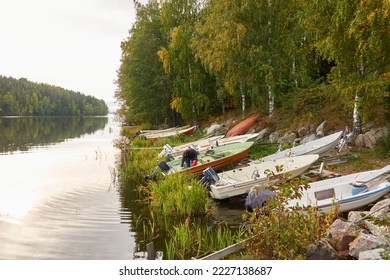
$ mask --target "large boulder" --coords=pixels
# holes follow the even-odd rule
[[[295,133],[288,133],[290,134],[286,134],[277,141],[278,143],[283,145],[283,144],[287,143],[289,144],[293,144],[295,140],[296,138],[297,140],[297,137]]]
[[[360,233],[358,237],[353,241],[350,243],[349,250],[349,254],[355,258],[358,259],[361,252],[379,248],[386,247],[390,246],[390,242],[385,238],[381,236],[377,236],[370,234],[364,233]]]
[[[264,129],[260,131],[258,137],[257,135],[256,140],[262,140],[270,135],[269,129],[267,128]]]
[[[207,135],[216,134],[218,134],[219,130],[224,127],[223,126],[223,125],[215,123],[212,124],[212,125],[204,130]]]
[[[327,235],[330,237],[330,241],[335,248],[338,252],[347,251],[349,250],[349,244],[364,230],[354,223],[349,221],[345,221],[341,219],[336,219],[332,224],[327,231]]]
[[[324,121],[317,127],[316,132],[317,139],[318,138],[323,137],[324,135],[324,128],[326,124],[326,121]]]
[[[377,249],[376,249],[360,252],[358,259],[361,260],[383,260],[385,259],[383,255],[384,255],[386,250],[383,248],[379,248]]]
[[[365,147],[371,149],[375,149],[377,145],[378,139],[382,137],[389,132],[387,130],[386,128],[375,128],[370,130],[363,134],[359,134],[356,138],[354,142],[355,146],[360,147]]]
[[[339,259],[339,257],[338,253],[332,246],[330,242],[326,239],[321,239],[321,240],[309,246],[307,250],[307,259],[310,260],[335,260]]]

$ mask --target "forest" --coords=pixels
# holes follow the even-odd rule
[[[23,78],[17,79],[0,75],[0,116],[86,116],[107,115],[108,111],[108,107],[104,101],[91,96],[87,96],[78,92],[67,90],[60,87],[41,83],[35,83]]]
[[[233,109],[246,115],[251,111],[258,111],[261,115],[272,117],[275,111],[289,101],[288,96],[303,96],[314,95],[319,89],[329,86],[340,96],[347,99],[354,131],[359,132],[363,123],[369,121],[369,116],[379,104],[388,112],[390,107],[389,91],[390,87],[390,0],[328,0],[324,1],[300,0],[149,0],[146,4],[136,0],[136,20],[129,31],[129,36],[121,42],[122,55],[116,83],[117,87],[116,97],[122,104],[121,113],[127,123],[157,125],[163,123],[198,122],[216,115],[223,115]]]

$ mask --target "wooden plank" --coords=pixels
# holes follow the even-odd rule
[[[236,252],[243,248],[244,245],[247,240],[245,240],[235,244],[215,252],[211,254],[199,259],[200,260],[218,260],[222,259],[228,255]]]
[[[154,244],[155,243],[151,242],[146,245],[147,249],[147,260],[155,260],[156,258],[156,254],[154,248]]]

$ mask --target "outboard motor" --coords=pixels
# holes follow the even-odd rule
[[[168,153],[172,152],[173,148],[168,144],[166,144],[163,146],[163,150],[159,153],[158,157],[163,157],[165,155],[170,154]]]
[[[204,185],[209,191],[210,189],[211,184],[215,183],[220,179],[218,175],[212,167],[207,167],[203,172],[203,177],[200,181],[200,183]]]
[[[172,155],[171,153],[167,153],[166,156],[166,161],[173,161],[175,159]]]
[[[165,161],[161,161],[155,168],[153,173],[149,175],[146,175],[145,178],[146,181],[152,180],[156,180],[157,176],[157,172],[159,167],[162,172],[168,172],[171,168]]]
[[[161,161],[158,165],[159,168],[164,172],[168,172],[171,168],[165,161]]]

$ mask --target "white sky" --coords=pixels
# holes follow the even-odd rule
[[[135,18],[135,12],[132,0],[0,0],[0,75],[16,78],[26,78],[31,81],[59,86],[69,90],[77,91],[103,99],[110,105],[114,100],[116,73],[119,67],[121,54],[120,44],[128,35]]]

